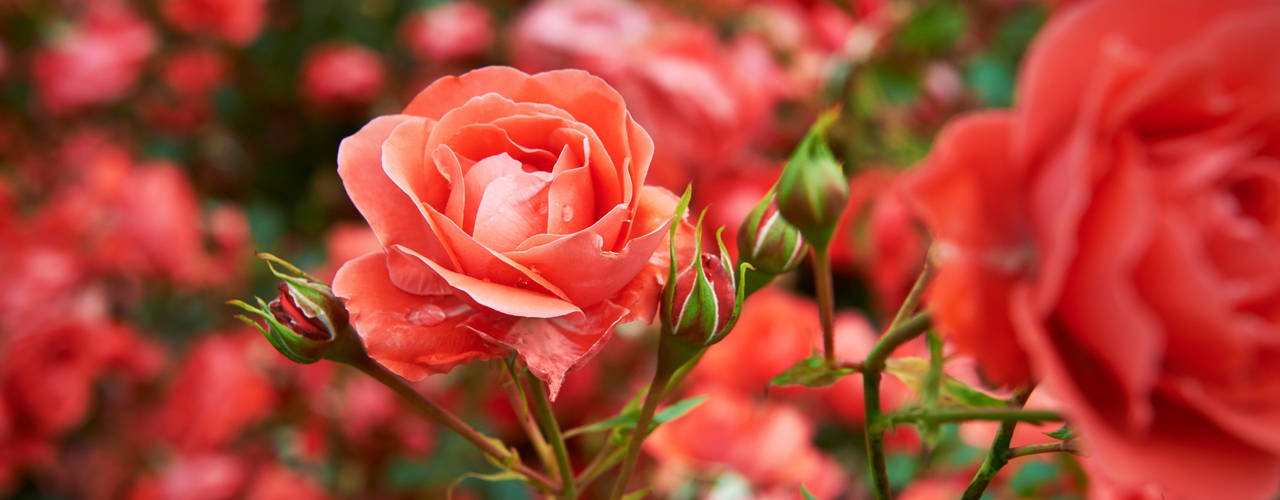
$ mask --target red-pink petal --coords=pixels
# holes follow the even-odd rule
[[[495,342],[513,349],[532,372],[545,382],[551,399],[555,399],[563,382],[565,374],[590,360],[611,336],[613,329],[628,313],[626,308],[607,301],[583,310],[582,313],[550,318],[477,316],[464,325]]]
[[[552,318],[582,311],[571,303],[551,295],[528,289],[505,285],[484,280],[449,270],[437,263],[400,245],[387,250],[398,251],[416,258],[423,264],[440,275],[450,286],[468,296],[477,303],[506,315],[533,318]]]
[[[410,380],[419,380],[430,374],[447,372],[456,365],[503,355],[505,350],[488,342],[459,325],[477,312],[457,298],[449,295],[423,296],[406,293],[391,282],[383,252],[374,252],[349,261],[339,269],[333,283],[334,294],[343,298],[353,324],[360,335],[370,356],[389,369]]]

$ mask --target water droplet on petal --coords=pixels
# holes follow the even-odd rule
[[[572,220],[574,215],[574,210],[572,206],[566,205],[561,208],[562,222],[568,222]]]
[[[425,304],[412,309],[406,314],[406,318],[409,322],[419,326],[430,327],[441,323],[447,316],[443,309],[433,304]]]

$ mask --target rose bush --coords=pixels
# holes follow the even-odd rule
[[[971,115],[946,129],[913,184],[913,196],[936,240],[939,270],[929,301],[939,327],[965,351],[976,354],[991,382],[1018,385],[1040,375],[1109,475],[1124,482],[1158,485],[1171,494],[1192,498],[1271,498],[1280,483],[1280,315],[1280,269],[1274,256],[1280,247],[1280,66],[1280,8],[1272,1],[1075,2],[1062,8],[1032,45],[1020,76],[1015,110]]]
[[[400,115],[378,117],[340,145],[338,171],[351,198],[373,229],[384,248],[346,263],[336,274],[333,289],[345,302],[371,356],[405,378],[418,379],[468,361],[502,355],[512,350],[556,393],[566,372],[586,362],[603,345],[618,322],[652,318],[666,264],[665,251],[658,252],[678,199],[667,190],[643,186],[654,143],[628,113],[620,96],[601,80],[579,70],[554,71],[530,75],[508,67],[491,67],[436,81],[420,93]]]

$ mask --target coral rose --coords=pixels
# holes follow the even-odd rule
[[[403,376],[415,380],[471,360],[505,354],[510,347],[545,382],[554,398],[566,372],[586,362],[603,345],[618,322],[652,318],[666,263],[665,252],[658,252],[678,199],[668,191],[643,185],[654,148],[649,137],[630,116],[621,97],[603,81],[582,71],[566,70],[529,75],[508,67],[490,67],[433,82],[399,115],[379,117],[341,143],[338,171],[352,200],[371,225],[384,249],[347,262],[335,276],[334,292],[345,299],[354,324],[372,357]]]
[[[977,354],[990,381],[1018,385],[1039,374],[1110,476],[1127,483],[1159,485],[1173,497],[1273,499],[1280,481],[1280,270],[1275,257],[1280,247],[1280,64],[1280,7],[1274,1],[1148,1],[1074,3],[1060,10],[1032,46],[1020,77],[1016,109],[966,117],[944,131],[912,190],[936,241],[939,270],[929,302],[939,327],[963,350]]]

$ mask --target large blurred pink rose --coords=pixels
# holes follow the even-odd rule
[[[665,252],[658,252],[677,200],[669,191],[643,185],[654,148],[650,138],[629,115],[621,97],[601,80],[581,71],[553,71],[530,76],[512,68],[490,67],[431,83],[400,115],[378,117],[340,145],[338,170],[352,199],[380,239],[384,250],[349,261],[337,273],[333,290],[344,299],[371,356],[406,378],[417,379],[475,359],[501,355],[512,349],[556,393],[567,371],[585,363],[603,344],[619,321],[651,318],[665,267]]]
[[[32,74],[43,107],[51,113],[57,114],[69,112],[87,106],[115,101],[127,93],[138,79],[146,59],[155,50],[156,42],[152,28],[138,14],[121,2],[104,1],[90,3],[86,11],[65,30],[32,54]]]
[[[1015,109],[962,118],[945,129],[915,182],[913,196],[935,238],[939,268],[928,302],[939,327],[961,349],[976,356],[991,381],[1014,385],[1040,376],[1107,474],[1123,483],[1158,485],[1173,497],[1271,499],[1280,488],[1280,272],[1280,96],[1280,5],[1267,1],[1138,0],[1122,2],[1076,2],[1061,8],[1033,43],[1021,72]]]

